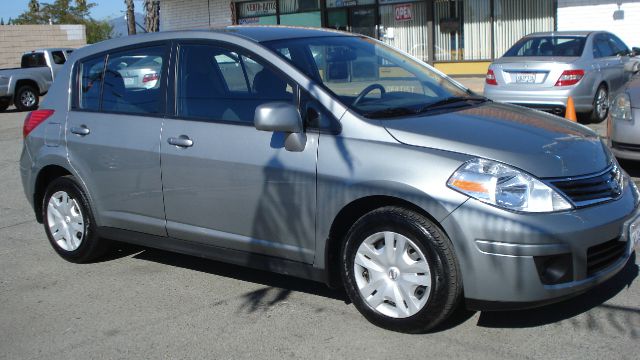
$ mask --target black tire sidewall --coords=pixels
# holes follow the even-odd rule
[[[68,176],[55,179],[48,186],[43,199],[42,210],[44,227],[49,241],[56,252],[63,258],[71,262],[75,262],[80,263],[92,260],[95,256],[100,242],[96,235],[95,222],[87,197],[81,187],[77,184],[73,178]],[[54,239],[49,229],[47,213],[47,207],[50,197],[58,191],[64,191],[77,202],[83,215],[84,229],[84,235],[81,243],[79,247],[72,251],[68,251],[61,248]]]
[[[451,306],[446,303],[450,300],[450,292],[458,292],[456,288],[451,288],[445,279],[449,279],[451,271],[457,271],[446,264],[446,250],[442,248],[442,241],[450,241],[436,226],[420,215],[406,211],[400,211],[396,208],[382,208],[367,214],[355,223],[348,233],[342,251],[341,272],[345,286],[345,290],[356,307],[369,321],[378,326],[395,331],[414,333],[424,332],[438,325],[448,314],[447,308]],[[368,236],[381,231],[391,231],[404,235],[413,241],[421,250],[429,264],[432,284],[427,302],[419,312],[407,318],[396,319],[381,314],[369,306],[361,296],[356,284],[353,269],[355,255],[359,246]]]
[[[38,93],[34,87],[30,85],[24,85],[17,89],[16,96],[14,104],[18,110],[23,111],[30,111],[35,110],[38,106],[39,102],[39,98]],[[21,103],[22,94],[28,91],[32,92],[35,98],[34,106],[26,106]]]

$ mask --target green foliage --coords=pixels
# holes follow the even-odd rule
[[[90,10],[97,4],[81,0],[75,0],[73,6],[71,0],[55,0],[51,3],[44,3],[40,4],[37,0],[29,0],[28,9],[17,18],[13,20],[13,24],[84,24],[86,29],[87,43],[94,43],[111,38],[112,27],[108,22],[95,20],[90,15]]]

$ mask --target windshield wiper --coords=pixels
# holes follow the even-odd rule
[[[411,115],[416,114],[416,110],[414,109],[403,107],[397,107],[393,108],[386,108],[381,110],[366,112],[363,115],[369,118],[386,118],[407,115]]]
[[[418,112],[419,113],[425,112],[431,110],[452,105],[461,106],[468,106],[472,102],[474,103],[492,101],[482,96],[452,96],[428,104],[422,107]]]

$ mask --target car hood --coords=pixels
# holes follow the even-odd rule
[[[611,161],[610,155],[596,134],[588,128],[552,115],[518,106],[488,102],[481,105],[457,111],[416,117],[382,120],[383,125],[396,140],[405,144],[456,152],[498,161],[517,167],[541,178],[562,177],[590,174],[604,169]]]
[[[640,73],[635,75],[634,75],[626,85],[625,90],[629,95],[632,107],[636,108],[640,108]]]

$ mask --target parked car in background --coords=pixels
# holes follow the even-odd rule
[[[145,56],[131,56],[129,57],[122,57],[118,60],[120,61],[116,66],[116,68],[123,78],[125,87],[128,88],[148,89],[158,86],[158,80],[162,62],[161,57]]]
[[[490,65],[486,75],[484,95],[496,101],[512,103],[535,108],[560,115],[564,115],[568,97],[572,97],[577,112],[587,114],[592,122],[600,122],[607,118],[610,95],[617,92],[629,78],[629,73],[624,71],[625,65],[633,54],[623,42],[613,34],[601,31],[585,32],[565,32],[555,32],[535,33],[524,37],[511,47],[505,54]]]
[[[397,331],[423,332],[446,320],[463,301],[472,309],[503,309],[535,306],[576,295],[614,277],[628,262],[640,233],[640,192],[596,134],[585,127],[545,113],[495,102],[476,95],[432,68],[376,40],[356,34],[309,28],[240,26],[212,31],[162,32],[109,40],[76,51],[40,108],[26,117],[20,169],[24,191],[54,250],[71,262],[88,262],[104,254],[113,239],[297,276],[344,288],[357,309],[374,324]],[[117,66],[130,57],[160,59],[159,86],[151,88],[128,88]]]
[[[73,49],[62,49],[39,49],[27,52],[22,55],[20,68],[4,69],[0,70],[0,111],[6,110],[10,105],[14,104],[18,110],[23,111],[33,110],[38,107],[39,100],[39,96],[46,94],[54,79],[58,71],[66,61]]]
[[[615,97],[612,102],[608,130],[611,147],[615,156],[624,159],[640,161],[640,73],[637,73]]]

